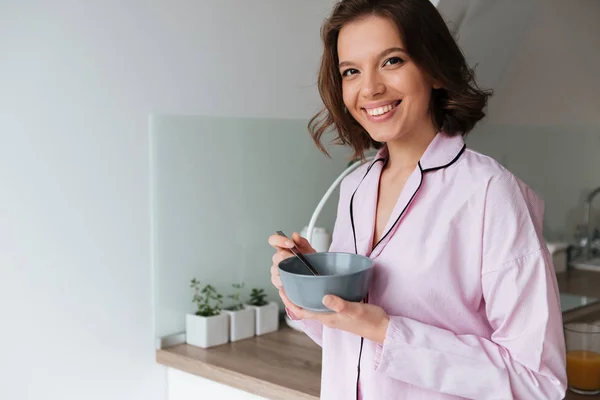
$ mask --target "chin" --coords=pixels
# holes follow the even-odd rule
[[[382,143],[386,143],[394,140],[398,138],[400,136],[397,134],[390,134],[391,129],[381,130],[383,129],[377,129],[375,130],[367,131],[369,135],[374,141]]]

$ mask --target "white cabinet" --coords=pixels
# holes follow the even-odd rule
[[[241,400],[267,400],[265,398],[222,384],[191,374],[172,368],[167,368],[167,374],[168,400],[210,400],[214,399]]]

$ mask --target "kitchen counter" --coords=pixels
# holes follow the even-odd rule
[[[270,399],[279,400],[318,400],[320,394],[321,348],[302,332],[295,331],[283,323],[284,327],[276,332],[207,349],[182,344],[157,351],[156,358],[159,363]]]
[[[559,287],[561,293],[570,293],[582,296],[600,297],[600,272],[594,272],[582,270],[569,269],[567,272],[557,274],[557,280]]]
[[[283,323],[282,328],[277,332],[211,348],[205,349],[183,344],[157,350],[156,357],[158,363],[174,368],[270,399],[279,400],[318,400],[320,391],[321,348],[305,335],[290,328]],[[561,294],[581,296],[600,297],[600,273],[574,270],[557,275]],[[590,304],[585,304],[589,299],[584,297],[581,305],[577,304],[563,313],[563,322],[600,320],[600,302],[593,299]],[[600,399],[600,396],[583,396],[567,391],[566,400],[587,400]]]
[[[561,297],[569,297],[569,304],[575,298],[579,298],[579,307],[570,304],[571,308],[567,310],[563,310],[563,322],[571,322],[575,321],[586,322],[600,321],[600,273],[580,270],[568,270],[568,272],[557,274],[557,280]]]

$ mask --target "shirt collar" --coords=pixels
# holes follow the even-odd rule
[[[444,168],[454,163],[460,157],[466,146],[462,136],[461,135],[451,136],[442,131],[437,134],[429,145],[419,161],[420,168],[425,172]],[[388,156],[388,150],[386,145],[383,145],[378,151],[373,162],[381,159],[386,160]]]

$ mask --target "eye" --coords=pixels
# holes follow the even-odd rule
[[[404,63],[404,60],[402,58],[398,57],[390,57],[384,64],[384,65],[388,65],[400,64]]]
[[[349,76],[358,73],[358,70],[356,69],[351,68],[346,70],[345,69],[342,73],[342,76]]]

